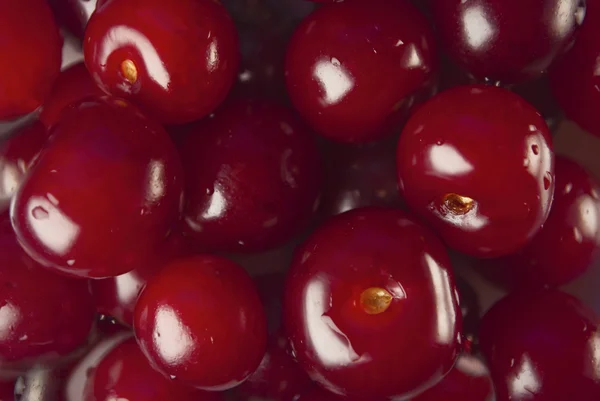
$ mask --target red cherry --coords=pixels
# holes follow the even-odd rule
[[[333,217],[317,229],[297,250],[288,276],[284,306],[284,323],[297,359],[313,379],[332,392],[353,398],[368,399],[406,398],[416,394],[437,383],[453,366],[460,348],[461,319],[456,290],[448,256],[441,242],[428,230],[399,210],[378,208],[361,208]]]
[[[206,255],[174,260],[149,282],[138,300],[134,315],[134,330],[140,347],[155,369],[174,380],[202,389],[214,391],[226,390],[240,384],[257,368],[265,352],[267,335],[266,320],[258,294],[252,280],[240,266],[224,258]]]
[[[161,270],[167,262],[181,256],[191,254],[188,244],[179,232],[173,232],[165,242],[161,244],[147,261],[130,272],[118,276],[100,280],[93,280],[90,285],[96,302],[97,310],[101,313],[109,316],[128,326],[133,326],[133,313],[137,299],[147,282]]]
[[[212,112],[225,98],[235,80],[239,61],[237,33],[232,21],[224,7],[216,0],[131,0],[126,2],[116,1],[108,2],[95,12],[88,25],[84,42],[85,64],[101,87],[112,94],[130,99],[163,123],[176,124],[190,122],[205,116]]]
[[[600,331],[598,318],[575,298],[555,290],[542,290],[513,293],[496,304],[482,319],[480,334],[481,349],[487,360],[495,387],[498,401],[549,401],[564,400],[595,401],[600,399],[600,373],[598,369],[598,359]]]
[[[18,374],[38,363],[50,364],[58,362],[86,343],[93,326],[95,313],[92,297],[87,282],[83,280],[74,280],[48,272],[26,255],[20,246],[11,228],[9,219],[5,216],[0,223],[0,297],[2,304],[0,308],[0,350],[0,368],[4,374]]]
[[[62,39],[50,9],[45,0],[0,0],[0,36],[4,40],[0,41],[0,52],[3,56],[3,60],[0,66],[0,121],[11,119],[21,116],[33,111],[41,105],[49,93],[53,83],[60,71],[62,55]]]
[[[289,44],[286,62],[286,77],[289,94],[294,105],[307,122],[319,133],[333,140],[345,142],[363,142],[378,139],[398,128],[417,99],[429,90],[428,85],[433,80],[438,64],[433,33],[428,21],[410,2],[402,0],[384,0],[373,2],[359,0],[349,0],[341,3],[324,5],[304,19],[295,32]]]
[[[14,401],[15,399],[15,381],[13,380],[3,380],[1,381],[0,382],[0,401]]]
[[[596,112],[600,106],[600,93],[597,89],[600,85],[600,77],[597,73],[600,63],[600,31],[596,28],[600,22],[600,3],[588,0],[585,20],[573,48],[550,69],[549,79],[553,93],[560,106],[565,112],[566,116],[594,135],[600,136],[600,114]]]
[[[302,394],[300,396],[297,401],[342,401],[346,399],[330,392],[325,390],[319,386],[313,386]]]
[[[458,359],[454,367],[444,378],[440,383],[410,400],[414,401],[495,401],[495,396],[493,384],[488,370],[483,362],[476,357],[471,355],[463,354]]]
[[[493,257],[512,253],[527,243],[539,230],[549,214],[554,188],[554,158],[549,130],[539,113],[523,99],[507,90],[489,86],[473,85],[452,88],[434,97],[413,115],[401,134],[397,152],[400,189],[409,207],[430,224],[448,245],[463,253],[480,257]]]
[[[300,122],[286,109],[275,104],[242,100],[232,102],[216,113],[215,117],[202,121],[191,130],[181,146],[181,153],[186,175],[186,202],[184,217],[188,233],[200,245],[216,251],[242,252],[266,250],[280,245],[307,226],[316,208],[320,189],[321,167],[319,155],[313,138]]]
[[[47,0],[53,10],[58,22],[63,25],[73,34],[79,38],[83,38],[86,26],[98,3],[102,1],[92,0]]]
[[[8,209],[10,201],[18,188],[24,179],[25,175],[30,168],[34,160],[40,152],[46,142],[48,135],[47,131],[43,124],[37,120],[33,120],[17,128],[0,146],[0,212],[4,212]]]
[[[557,157],[555,170],[556,178],[556,187],[551,212],[541,231],[523,248],[514,254],[484,263],[480,271],[488,277],[507,288],[557,286],[563,285],[583,274],[599,256],[600,234],[600,183],[587,171],[575,162],[563,157]]]
[[[30,172],[14,198],[11,213],[14,226],[21,244],[32,257],[49,268],[73,276],[101,278],[123,274],[138,266],[165,237],[173,220],[178,217],[182,190],[182,172],[176,149],[162,127],[138,113],[134,107],[119,99],[102,98],[84,101],[73,107],[56,126],[46,149]]]
[[[581,0],[545,0],[524,2],[517,0],[436,0],[430,2],[433,17],[445,50],[455,62],[479,78],[486,78],[507,82],[528,79],[539,76],[546,70],[558,55],[562,54],[572,42],[585,14],[585,2]]]
[[[71,104],[94,95],[100,96],[104,94],[100,88],[95,83],[91,77],[84,63],[78,63],[61,72],[57,79],[49,96],[44,104],[39,116],[40,120],[49,128],[59,121],[62,113],[65,108]]]
[[[218,393],[203,392],[171,381],[152,369],[134,339],[130,338],[113,348],[102,360],[95,369],[91,385],[87,387],[88,392],[84,399],[90,401],[111,401],[117,399],[132,401],[216,401],[222,400],[222,395]]]

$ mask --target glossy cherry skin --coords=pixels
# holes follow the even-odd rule
[[[1,303],[0,312],[0,368],[3,374],[20,373],[38,363],[54,364],[60,361],[85,344],[94,324],[95,312],[92,296],[86,281],[59,276],[47,271],[25,254],[14,235],[8,217],[4,216],[0,222],[0,296]]]
[[[15,394],[15,381],[13,380],[2,380],[4,381],[0,381],[0,401],[14,401],[15,399],[14,392]]]
[[[102,0],[47,0],[53,10],[58,22],[69,30],[74,35],[81,39],[83,38],[86,26],[92,14],[96,10],[97,3],[101,3]]]
[[[63,110],[71,104],[91,96],[101,96],[105,94],[96,84],[93,80],[83,62],[73,65],[61,72],[56,81],[49,96],[46,100],[39,114],[39,118],[49,129],[60,120]]]
[[[572,399],[587,401],[597,400],[600,396],[600,380],[596,357],[600,351],[599,338],[600,334],[599,319],[579,301],[573,297],[555,290],[522,291],[509,295],[496,304],[482,319],[480,334],[481,349],[487,361],[496,390],[497,401],[550,401]]]
[[[454,367],[444,378],[440,383],[421,394],[411,399],[412,401],[495,401],[495,394],[493,384],[488,370],[483,362],[474,356],[466,354],[462,354],[458,359]]]
[[[539,0],[523,2],[516,0],[435,0],[430,2],[433,18],[444,49],[454,61],[480,79],[486,78],[506,82],[513,82],[540,76],[558,56],[562,54],[572,42],[585,14],[585,0]]]
[[[266,250],[280,245],[307,226],[316,209],[321,186],[321,163],[314,139],[304,126],[286,109],[274,103],[259,101],[237,100],[227,105],[212,118],[199,122],[189,133],[180,148],[186,176],[186,200],[184,216],[188,234],[200,245],[214,251],[242,252]]]
[[[154,368],[173,380],[205,390],[216,391],[229,389],[241,383],[258,367],[265,352],[267,339],[267,328],[265,316],[256,288],[252,280],[240,266],[222,257],[206,255],[200,255],[176,260],[168,264],[160,273],[150,280],[138,300],[134,314],[134,330],[140,347]]]
[[[483,265],[481,271],[488,277],[507,288],[557,286],[563,285],[583,274],[600,255],[600,184],[587,170],[575,162],[560,156],[556,158],[556,186],[553,204],[549,217],[540,232],[523,248],[514,254],[490,261],[490,266]]]
[[[95,12],[88,24],[84,45],[85,62],[92,75],[103,89],[115,95],[130,99],[163,123],[176,124],[191,122],[209,114],[224,100],[236,78],[239,56],[237,33],[234,25],[226,10],[219,2],[210,0],[134,0],[125,2],[112,1],[105,4]]]
[[[36,260],[51,269],[71,276],[101,278],[119,275],[130,271],[152,254],[152,250],[165,239],[173,221],[178,218],[182,194],[182,168],[175,147],[162,127],[139,113],[137,109],[120,99],[98,98],[83,101],[72,107],[52,131],[50,141],[13,199],[11,217],[20,242],[27,252]]]
[[[107,315],[128,326],[133,326],[133,312],[139,295],[148,281],[155,275],[169,262],[178,257],[191,254],[188,244],[179,232],[172,232],[166,241],[159,245],[150,259],[130,272],[118,276],[100,280],[93,280],[90,285],[94,296],[98,312]]]
[[[360,208],[335,216],[319,227],[297,250],[288,275],[284,304],[284,323],[297,359],[313,380],[332,392],[355,399],[407,399],[436,384],[452,367],[460,349],[461,319],[456,290],[448,256],[441,242],[427,229],[417,223],[403,211],[383,208]],[[390,296],[387,308],[377,314],[369,314],[362,301],[362,295],[371,288],[381,289]]]
[[[19,127],[9,134],[10,135],[0,146],[0,211],[3,212],[8,209],[12,197],[24,179],[33,162],[44,146],[48,138],[48,133],[44,125],[38,120],[32,120]]]
[[[600,105],[600,93],[597,88],[600,84],[600,77],[597,73],[600,63],[600,33],[597,28],[600,18],[600,4],[588,0],[586,16],[577,40],[571,50],[563,57],[556,62],[549,72],[549,77],[552,90],[556,99],[568,118],[580,125],[583,129],[595,135],[600,136],[600,116],[596,111]]]
[[[13,119],[33,111],[43,103],[60,71],[62,56],[62,39],[50,8],[45,0],[25,0],[21,1],[5,0],[0,0],[0,37],[5,38],[0,44],[0,53],[4,58],[0,66],[0,121]]]
[[[205,392],[181,385],[166,378],[152,368],[138,346],[134,338],[130,338],[118,345],[105,355],[94,371],[91,386],[87,387],[88,392],[83,400],[92,401],[109,401],[117,399],[132,401],[217,401],[222,399],[222,394],[213,392]]]
[[[344,142],[363,142],[381,138],[389,134],[405,120],[408,111],[434,79],[438,63],[433,32],[426,18],[408,1],[387,0],[372,2],[349,0],[341,3],[323,5],[303,20],[296,30],[289,44],[286,59],[286,83],[291,100],[298,111],[315,131],[333,140]]]
[[[554,158],[549,130],[540,114],[523,99],[507,90],[491,86],[473,85],[452,88],[431,99],[413,115],[401,134],[397,151],[399,183],[401,192],[409,207],[431,225],[450,247],[469,255],[480,257],[493,257],[512,253],[527,243],[539,230],[549,214],[554,188]]]

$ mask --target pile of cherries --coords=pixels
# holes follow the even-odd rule
[[[584,274],[597,258],[600,242],[600,184],[577,162],[553,153],[552,134],[563,115],[600,137],[600,2],[591,0],[320,0],[0,0],[0,121],[8,128],[0,148],[0,401],[217,401],[221,400],[316,401],[600,401],[600,317],[559,287]],[[509,293],[481,317],[476,292],[454,270],[455,260],[463,260]],[[63,67],[63,38],[79,47],[84,61]]]

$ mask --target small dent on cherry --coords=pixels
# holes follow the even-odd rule
[[[380,314],[386,311],[389,307],[393,298],[391,294],[386,290],[382,288],[378,287],[370,287],[363,291],[360,296],[360,305],[367,314],[373,315]]]
[[[41,206],[36,206],[36,207],[32,209],[31,213],[34,219],[39,220],[43,220],[48,219],[49,215],[49,213],[46,209]]]
[[[464,215],[471,211],[475,207],[476,203],[473,199],[468,197],[459,195],[455,193],[449,193],[444,196],[443,200],[443,204],[446,209],[451,213],[457,215]]]
[[[552,176],[550,172],[546,172],[543,178],[544,189],[548,191],[550,187],[552,182]]]
[[[534,155],[538,155],[539,153],[539,146],[537,144],[533,144],[531,147],[532,151]]]
[[[125,59],[121,64],[121,71],[123,75],[128,82],[132,84],[136,83],[138,79],[138,72],[137,68],[135,64],[132,60],[128,59]]]

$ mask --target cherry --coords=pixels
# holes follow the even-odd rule
[[[176,260],[170,263],[149,282],[138,300],[134,314],[134,330],[140,347],[155,369],[174,380],[202,389],[214,391],[226,390],[240,384],[258,367],[265,352],[267,336],[266,321],[258,293],[251,279],[240,266],[222,257],[206,255],[201,255]]]
[[[186,176],[186,201],[184,216],[188,234],[200,245],[215,251],[242,252],[265,250],[284,243],[308,224],[316,208],[320,189],[321,167],[319,155],[313,138],[300,122],[285,108],[268,102],[243,100],[237,100],[227,105],[212,118],[199,122],[188,134],[180,148]]]
[[[511,253],[523,246],[538,232],[549,214],[554,188],[554,161],[550,133],[544,121],[537,111],[520,97],[505,89],[489,86],[473,85],[452,88],[431,99],[412,116],[401,134],[397,152],[400,190],[409,207],[432,226],[448,245],[461,252],[477,257],[493,257]]]
[[[13,380],[1,380],[0,383],[0,401],[14,401],[15,399],[14,395],[15,389],[15,381]]]
[[[73,65],[61,72],[53,87],[52,91],[41,109],[39,117],[42,122],[49,128],[59,121],[62,113],[65,108],[71,104],[91,96],[100,96],[104,94],[100,88],[94,82],[83,62]]]
[[[50,92],[53,83],[60,71],[62,55],[62,39],[50,9],[45,0],[0,0],[0,35],[3,39],[0,43],[0,53],[4,58],[0,68],[0,121],[16,118],[33,111],[41,105]]]
[[[37,155],[39,154],[47,140],[48,136],[47,130],[41,122],[37,120],[33,120],[27,122],[8,135],[10,135],[0,146],[0,212],[4,212],[8,209],[10,201],[23,180]]]
[[[21,245],[36,260],[49,268],[72,276],[100,278],[119,275],[130,271],[151,255],[154,248],[164,240],[173,220],[177,218],[182,195],[182,171],[176,150],[163,128],[144,116],[123,100],[107,98],[84,100],[72,107],[54,129],[50,142],[14,197],[11,212],[12,221]]]
[[[224,7],[218,1],[206,0],[132,0],[127,2],[115,1],[108,2],[95,12],[88,25],[84,42],[85,63],[97,82],[105,90],[115,95],[131,99],[162,122],[172,124],[186,123],[208,115],[224,100],[235,80],[239,60],[237,35],[232,21]]]
[[[523,248],[514,254],[491,261],[480,270],[488,277],[507,288],[526,287],[560,286],[583,274],[599,256],[600,234],[600,185],[594,177],[580,165],[560,155],[556,160],[556,188],[551,212],[541,231]]]
[[[597,73],[600,60],[600,33],[597,28],[600,18],[600,5],[593,1],[588,1],[585,20],[573,48],[550,69],[549,77],[552,90],[558,103],[565,113],[567,117],[577,123],[584,129],[595,135],[600,135],[600,115],[596,112],[600,106],[600,93],[597,88],[600,84],[600,77]]]
[[[102,0],[48,0],[48,2],[52,8],[59,23],[67,28],[71,33],[79,38],[83,38],[86,26],[92,14],[96,8],[97,4],[102,2]]]
[[[463,329],[462,334],[464,347],[466,351],[472,351],[473,344],[476,342],[476,337],[480,320],[480,312],[481,312],[478,298],[476,293],[472,286],[463,278],[457,275],[456,278],[456,283],[459,295],[459,304],[462,314]]]
[[[340,395],[361,399],[386,399],[390,397],[406,398],[415,395],[438,382],[452,368],[460,348],[461,319],[456,290],[448,256],[441,242],[429,231],[400,210],[377,208],[360,208],[335,216],[319,227],[297,250],[288,275],[284,304],[284,322],[292,347],[299,362],[312,378],[327,389]]]
[[[454,61],[480,79],[487,78],[507,82],[511,82],[533,78],[541,75],[559,55],[563,53],[572,42],[585,14],[585,0],[545,0],[524,2],[517,0],[436,0],[430,2],[433,18],[444,49]]]
[[[600,334],[598,317],[573,297],[555,290],[540,290],[519,292],[509,295],[496,304],[481,320],[480,343],[482,351],[487,360],[495,387],[498,401],[519,401],[523,400],[542,401],[575,399],[579,401],[598,400],[600,396],[600,373],[597,368],[598,339]]]
[[[163,268],[166,263],[180,256],[191,254],[191,250],[180,232],[171,232],[168,239],[156,249],[149,261],[129,272],[118,276],[105,279],[92,281],[91,286],[95,299],[98,311],[111,317],[128,326],[133,326],[133,313],[137,299],[147,282]]]
[[[93,327],[95,312],[92,298],[87,282],[83,280],[75,280],[50,273],[26,255],[21,248],[11,228],[9,219],[5,215],[0,222],[0,296],[2,303],[0,310],[0,354],[0,370],[6,375],[18,374],[38,363],[51,364],[60,362],[80,347],[84,346]]]
[[[433,33],[426,18],[408,1],[386,0],[371,2],[359,0],[351,0],[340,3],[323,5],[303,20],[296,30],[288,46],[286,62],[286,76],[287,86],[293,105],[314,130],[331,139],[344,142],[363,142],[382,138],[397,129],[405,119],[408,111],[416,101],[430,91],[429,85],[434,79],[438,63]]]
[[[557,131],[560,124],[564,118],[564,114],[554,98],[549,83],[548,77],[544,76],[535,80],[528,81],[517,84],[510,87],[511,90],[522,97],[536,108],[545,120],[548,127],[554,135]]]
[[[222,399],[221,394],[205,392],[183,386],[167,379],[151,367],[133,337],[119,344],[103,357],[94,372],[91,385],[87,387],[88,392],[83,400],[92,401],[110,401],[118,399],[137,401],[217,401]]]

